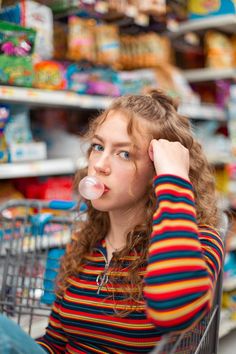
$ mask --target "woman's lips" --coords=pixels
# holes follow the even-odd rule
[[[108,188],[105,184],[104,187],[104,193],[109,191],[111,189],[109,188]]]

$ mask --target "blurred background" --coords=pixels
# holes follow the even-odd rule
[[[81,136],[86,132],[89,120],[99,114],[115,97],[129,93],[137,94],[146,92],[151,88],[160,88],[178,101],[180,113],[189,117],[195,135],[202,144],[216,179],[219,207],[230,215],[232,220],[226,241],[227,252],[224,269],[223,293],[220,332],[220,351],[225,354],[234,352],[234,330],[236,324],[236,131],[236,3],[232,0],[205,1],[183,0],[97,0],[69,0],[13,1],[2,0],[0,11],[0,206],[10,200],[38,199],[43,200],[61,199],[69,201],[77,199],[77,193],[73,188],[73,177],[77,169],[85,165],[86,144],[82,142]]]

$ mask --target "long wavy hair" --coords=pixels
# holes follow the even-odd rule
[[[91,140],[98,126],[102,124],[110,111],[119,111],[125,114],[128,120],[127,131],[130,136],[134,140],[137,133],[138,126],[137,122],[141,120],[146,123],[148,134],[150,139],[166,139],[170,141],[178,141],[188,149],[190,154],[190,165],[189,176],[193,185],[195,200],[197,219],[198,224],[207,224],[217,228],[219,220],[215,192],[215,187],[213,175],[209,165],[203,153],[201,146],[195,139],[192,133],[189,119],[177,113],[176,107],[173,101],[160,91],[153,90],[148,95],[128,95],[115,99],[109,108],[91,122],[90,126],[85,138]],[[124,265],[120,261],[121,258],[135,252],[139,255],[128,267],[128,277],[124,277],[122,285],[127,298],[128,302],[133,304],[133,309],[142,300],[143,280],[143,270],[146,266],[149,240],[152,229],[152,218],[155,208],[155,198],[153,188],[150,181],[147,201],[145,207],[142,222],[138,224],[127,233],[127,237],[126,246],[116,254],[111,268],[118,272]],[[92,252],[98,241],[104,238],[108,232],[110,224],[108,213],[96,210],[92,206],[88,201],[88,209],[85,222],[84,220],[79,226],[79,231],[74,234],[71,243],[68,245],[66,253],[62,260],[61,267],[58,278],[57,294],[61,296],[69,284],[68,280],[70,276],[76,276],[83,265],[88,255]],[[80,179],[86,175],[86,169],[79,171],[75,179],[75,184],[77,187]],[[121,280],[111,276],[110,281],[114,283],[122,281]],[[137,289],[136,291],[126,291],[129,287]],[[128,314],[131,311],[129,306]]]

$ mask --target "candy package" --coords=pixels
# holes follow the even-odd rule
[[[34,1],[30,0],[26,0],[21,3],[21,25],[32,28],[36,30],[35,47],[35,53],[42,59],[50,59],[53,54],[53,16],[52,11],[49,7]]]
[[[5,130],[7,123],[9,119],[9,109],[7,106],[1,105],[0,106],[0,163],[7,162],[8,160],[8,152],[6,139],[5,134]]]
[[[68,31],[68,49],[67,58],[71,60],[77,60],[75,61],[83,60],[87,60],[91,62],[95,62],[95,34],[94,36],[95,31],[96,21],[92,19],[82,19],[75,16],[70,16],[68,23],[69,24]]]
[[[34,87],[44,89],[53,89],[57,90],[64,89],[66,88],[65,73],[65,68],[63,64],[55,61],[50,60],[52,61],[47,60],[49,61],[43,61],[39,62],[34,65],[34,81],[33,83]]]
[[[205,35],[205,39],[206,61],[206,66],[212,68],[229,68],[233,67],[233,50],[231,42],[229,37],[226,35],[217,31],[209,30]]]
[[[0,82],[14,85],[27,86],[32,86],[33,72],[32,55],[34,50],[35,34],[36,34],[33,29],[27,28],[2,21],[0,21]]]
[[[68,66],[66,73],[66,77],[68,88],[69,89],[81,94],[88,94],[114,96],[120,96],[120,91],[118,83],[119,78],[117,72],[111,69],[95,68],[84,68],[76,64],[72,64]]]
[[[106,24],[101,24],[96,27],[96,39],[97,57],[97,61],[99,64],[112,66],[116,67],[119,60],[120,50],[120,45],[118,27],[114,25]]]

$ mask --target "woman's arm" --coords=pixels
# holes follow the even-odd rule
[[[65,334],[62,328],[60,317],[60,300],[61,299],[57,298],[54,303],[50,316],[48,326],[46,329],[46,331],[45,335],[37,340],[37,343],[44,349],[46,353],[55,354],[60,354],[64,352],[66,344],[67,344],[67,339]]]
[[[149,259],[145,281],[144,293],[147,305],[147,314],[157,327],[163,329],[163,333],[172,331],[185,329],[191,326],[203,316],[210,309],[213,298],[213,292],[218,274],[222,265],[223,251],[223,243],[217,232],[209,226],[198,227],[196,220],[196,215],[193,192],[191,183],[187,180],[178,176],[170,175],[159,175],[154,182],[157,199],[157,209],[153,218],[153,231],[151,236],[149,252]]]

